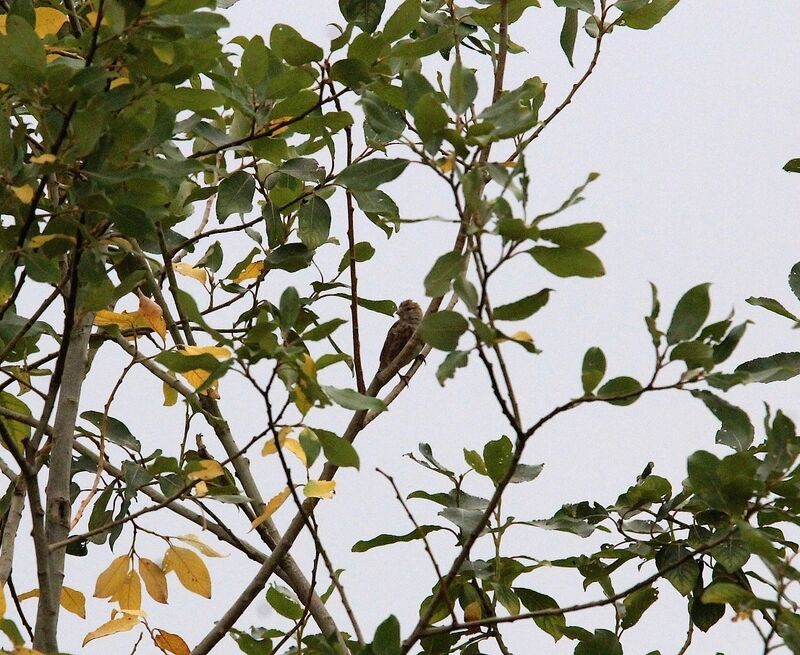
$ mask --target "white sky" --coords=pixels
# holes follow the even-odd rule
[[[733,362],[797,347],[789,322],[743,303],[749,295],[771,295],[798,309],[785,281],[789,269],[800,257],[796,235],[800,177],[780,170],[786,160],[800,155],[800,128],[797,122],[800,3],[786,1],[758,2],[682,2],[659,26],[647,32],[618,29],[608,37],[596,72],[575,100],[529,149],[527,160],[532,176],[533,213],[555,208],[592,170],[603,174],[586,192],[586,200],[554,224],[601,220],[609,234],[594,249],[606,264],[607,276],[598,280],[557,280],[527,261],[515,264],[494,288],[496,305],[549,286],[557,289],[547,308],[518,327],[531,331],[544,355],[514,358],[511,365],[527,423],[580,392],[580,363],[587,346],[602,346],[609,361],[609,375],[649,375],[652,348],[641,318],[649,311],[649,280],[660,287],[665,322],[679,295],[696,283],[712,281],[712,315],[722,319],[733,306],[739,318],[755,320]],[[409,390],[357,440],[363,471],[341,471],[337,499],[319,505],[321,531],[336,566],[347,570],[342,579],[366,635],[389,613],[397,614],[406,635],[434,578],[419,542],[352,554],[351,544],[383,532],[406,533],[411,527],[375,466],[394,474],[404,494],[416,489],[443,490],[438,480],[401,456],[427,440],[442,463],[463,470],[461,448],[478,448],[508,429],[490,396],[486,376],[477,361],[442,390],[433,376],[442,354],[434,353]],[[673,393],[644,398],[628,409],[590,405],[553,422],[530,446],[524,461],[547,464],[538,481],[512,489],[504,509],[523,519],[548,517],[564,502],[591,499],[610,505],[649,461],[678,488],[685,473],[685,458],[697,449],[725,452],[714,447],[715,419],[695,400]],[[361,295],[371,298],[422,298],[422,280],[436,257],[449,248],[451,226],[433,223],[405,227],[389,244],[364,220],[359,237],[377,240],[377,257],[360,268]],[[545,112],[558,103],[589,62],[591,41],[580,33],[573,71],[557,46],[562,13],[546,2],[543,10],[530,10],[511,35],[530,50],[509,62],[509,85],[537,74],[549,83]],[[170,575],[170,607],[146,606],[155,625],[180,634],[193,646],[255,571],[256,565],[234,558],[210,561],[215,588],[213,602],[185,593]],[[268,35],[273,23],[286,21],[323,46],[331,35],[326,23],[340,20],[333,0],[284,3],[243,0],[227,13],[233,27],[228,34]],[[182,411],[161,409],[160,387],[143,375],[133,378],[116,412],[150,448],[173,443],[181,427]],[[661,584],[661,599],[625,639],[626,652],[677,652],[686,632],[685,602],[668,584]],[[411,168],[393,187],[404,217],[452,214],[444,188]],[[521,528],[508,536],[508,552],[550,559],[590,548],[576,537]],[[750,625],[730,622],[730,612],[706,637],[697,633],[692,652],[753,652],[757,645]],[[600,597],[597,586],[582,595],[579,576],[560,571],[528,575],[517,582],[554,596],[563,604]],[[767,399],[800,421],[794,404],[796,381],[776,387],[752,387],[734,393],[731,399],[754,411],[754,424],[760,425],[760,402]],[[224,381],[222,405],[242,441],[256,430],[262,408]],[[575,646],[564,640],[555,648],[548,636],[527,623],[509,630],[512,652],[568,653]],[[91,595],[94,577],[112,557],[97,548],[87,560],[68,559],[67,583]],[[82,636],[108,618],[106,601],[90,600],[86,622],[63,616],[70,633],[60,644],[63,650],[77,653]],[[365,372],[372,374],[389,319],[364,312]],[[129,652],[130,635],[98,640],[85,653]],[[573,615],[568,622],[591,627],[614,627],[610,608],[591,615]],[[21,543],[15,578],[20,589],[36,586]],[[270,623],[271,611],[262,599],[238,626]],[[411,501],[419,523],[438,521],[433,504]],[[450,541],[432,536],[442,566],[449,565]],[[281,488],[274,469],[263,468],[264,493]],[[153,541],[144,554],[158,561],[164,547]],[[274,277],[269,293],[276,300],[286,278]],[[344,224],[335,217],[333,231],[344,242]],[[331,384],[355,386],[331,370]],[[198,530],[165,524],[163,529],[181,533]],[[277,523],[282,526],[293,514],[288,504]],[[228,639],[218,653],[238,652]],[[478,485],[470,491],[487,496],[489,488]],[[105,388],[98,375],[89,382]],[[138,652],[154,652],[143,642]]]

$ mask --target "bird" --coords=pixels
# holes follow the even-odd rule
[[[399,318],[388,331],[383,347],[380,354],[378,372],[384,370],[401,352],[414,334],[422,319],[423,313],[419,304],[410,299],[405,299],[399,306],[395,314]],[[418,353],[412,352],[401,363],[401,367],[411,362]]]

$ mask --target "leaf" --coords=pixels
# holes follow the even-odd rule
[[[517,595],[525,608],[530,612],[548,609],[557,609],[560,605],[551,597],[526,588],[514,588],[514,591]],[[562,614],[555,614],[546,616],[537,616],[533,618],[535,624],[542,630],[551,636],[557,641],[564,635],[563,631],[566,626],[566,617]]]
[[[513,321],[526,319],[535,313],[545,305],[549,299],[549,295],[552,290],[546,288],[532,295],[508,304],[502,305],[493,309],[493,317],[497,320],[508,320]]]
[[[700,390],[692,390],[691,394],[702,401],[706,406],[722,424],[717,432],[715,441],[739,451],[746,450],[752,444],[754,437],[754,428],[747,413],[739,407],[731,404],[708,391]]]
[[[466,258],[456,251],[451,251],[439,257],[436,261],[424,280],[425,290],[426,296],[431,297],[444,296],[450,289],[452,280],[459,276],[464,268]]]
[[[483,458],[489,476],[496,485],[504,478],[513,459],[514,454],[514,450],[512,442],[506,435],[499,439],[488,442],[484,447]]]
[[[108,598],[113,596],[125,582],[131,561],[129,556],[126,555],[115,558],[110,564],[98,577],[96,581],[95,590],[93,596],[99,598]]]
[[[799,173],[800,171],[800,158],[790,159],[783,167],[783,171],[790,172]]]
[[[141,579],[135,570],[129,570],[123,582],[111,598],[111,600],[119,603],[120,609],[127,610],[141,610]]]
[[[20,452],[22,451],[24,441],[30,437],[32,428],[28,425],[12,419],[4,417],[0,417],[0,423],[5,429]],[[12,394],[4,391],[0,391],[0,407],[18,414],[32,418],[32,412],[25,403]],[[8,446],[3,439],[2,444],[4,448],[8,449]]]
[[[474,70],[463,66],[461,59],[457,59],[454,63],[451,69],[449,92],[448,100],[451,107],[456,114],[464,114],[472,104],[477,96],[478,86]]]
[[[339,0],[339,8],[342,15],[346,21],[355,25],[367,34],[373,33],[376,29],[380,21],[385,5],[385,0]]]
[[[291,26],[279,23],[273,26],[270,35],[270,47],[275,54],[292,66],[300,66],[307,63],[322,60],[324,51],[314,43],[303,38],[301,34]]]
[[[632,11],[623,11],[622,18],[625,26],[635,29],[644,30],[650,29],[660,22],[666,14],[670,11],[677,5],[679,0],[649,0],[643,5],[637,2],[637,8]]]
[[[602,629],[596,629],[594,634],[585,639],[581,640],[574,650],[574,655],[623,655],[623,649],[618,639],[614,633],[608,630]]]
[[[468,323],[462,315],[454,311],[448,310],[443,310],[423,318],[420,328],[420,335],[425,342],[440,350],[451,351],[457,348],[460,336],[468,330]]]
[[[602,349],[595,347],[591,347],[585,353],[582,366],[582,372],[581,376],[584,393],[589,394],[593,392],[604,376],[606,371],[606,359]]]
[[[646,586],[641,588],[626,596],[623,602],[625,613],[622,619],[621,626],[624,630],[636,625],[644,613],[657,599],[659,594],[658,590],[650,586]]]
[[[354,260],[357,262],[364,262],[370,260],[373,256],[375,252],[375,248],[368,242],[362,242],[354,243]],[[338,271],[341,272],[348,268],[351,260],[349,250],[347,250],[343,256],[338,267]]]
[[[562,50],[566,56],[570,65],[574,67],[573,59],[574,47],[577,34],[578,20],[577,9],[566,8],[564,21],[560,35],[560,43]]]
[[[60,604],[65,610],[77,615],[82,619],[86,619],[85,610],[85,596],[82,592],[66,586],[62,586],[60,600]],[[40,593],[39,588],[18,595],[18,600],[21,601],[31,598],[39,597]],[[6,608],[6,604],[4,592],[0,589],[0,617],[4,616]]]
[[[788,310],[778,301],[772,298],[766,297],[748,297],[745,302],[751,305],[761,307],[779,315],[795,321],[800,321],[800,318]]]
[[[572,248],[585,248],[592,245],[601,239],[605,234],[605,228],[600,222],[589,222],[554,228],[544,229],[540,230],[540,236],[545,239],[563,247]]]
[[[538,264],[553,274],[560,277],[599,277],[605,275],[605,270],[599,258],[592,252],[581,248],[553,247],[536,246],[529,251]]]
[[[156,563],[148,559],[139,558],[139,572],[145,586],[145,589],[152,599],[159,603],[167,604],[168,600],[168,590],[167,581],[163,571]]]
[[[321,445],[326,458],[330,463],[340,467],[353,467],[358,469],[360,465],[358,454],[350,442],[335,434],[326,430],[317,429],[315,432]]]
[[[206,598],[211,598],[212,593],[210,576],[205,564],[197,554],[186,548],[174,546],[169,546],[165,554],[162,567],[165,572],[170,570],[174,571],[182,585],[188,590]]]
[[[352,164],[341,171],[335,179],[335,182],[351,191],[370,191],[375,189],[380,185],[396,179],[405,169],[410,161],[403,159],[375,159]]]
[[[748,382],[766,383],[791,379],[800,373],[800,352],[790,352],[788,353],[779,353],[767,357],[751,360],[740,365],[736,369],[736,373],[748,373]]]
[[[255,181],[252,175],[244,171],[236,171],[221,181],[219,185],[216,207],[217,220],[222,223],[233,213],[244,214],[252,210],[252,202],[255,191]]]
[[[204,459],[192,461],[192,466],[197,468],[193,468],[187,475],[188,480],[201,480],[205,481],[214,479],[224,475],[225,471],[219,462],[211,459]]]
[[[266,600],[279,615],[294,621],[299,620],[303,615],[303,608],[293,595],[291,591],[280,586],[272,584],[268,589],[266,595]]]
[[[622,376],[612,379],[605,383],[597,392],[597,397],[612,404],[622,406],[631,404],[637,400],[641,394],[639,393],[642,389],[641,384],[633,378],[628,376]]]
[[[31,185],[27,185],[17,186],[10,185],[8,187],[15,196],[24,204],[30,204],[33,198],[34,194],[34,189]]]
[[[388,409],[386,405],[381,399],[363,395],[352,389],[342,389],[330,386],[321,385],[321,388],[330,399],[337,404],[345,408],[357,411],[364,410],[378,412],[382,412]]]
[[[291,489],[287,486],[277,494],[270,499],[265,505],[264,509],[259,516],[254,519],[251,524],[251,529],[255,529],[259,525],[271,517],[282,505],[291,494]]]
[[[669,326],[666,333],[668,344],[673,345],[679,342],[692,339],[698,332],[707,318],[710,310],[709,283],[705,283],[694,287],[685,293],[678,302],[675,309]]]
[[[162,629],[157,629],[155,632],[154,643],[160,648],[176,655],[190,655],[191,651],[185,641],[179,635],[168,632]]]
[[[140,618],[137,616],[126,615],[122,618],[113,619],[103,624],[95,630],[88,633],[84,638],[82,645],[83,646],[93,640],[113,634],[130,630],[140,623]]]
[[[332,499],[335,493],[336,481],[314,480],[310,480],[303,488],[304,495],[307,497],[311,497],[325,499]]]
[[[184,276],[190,277],[204,284],[207,282],[207,274],[205,270],[201,268],[196,268],[189,264],[183,262],[179,262],[172,265],[175,271]]]
[[[702,602],[706,604],[720,604],[724,603],[729,604],[735,608],[740,605],[752,602],[755,598],[752,592],[739,585],[732,583],[718,582],[710,585],[704,592],[702,596]]]
[[[453,351],[448,353],[442,363],[438,368],[436,374],[437,381],[443,386],[446,380],[454,377],[456,369],[467,366],[469,353],[468,351]]]
[[[663,573],[663,577],[668,580],[678,592],[685,596],[694,588],[700,573],[699,565],[692,558],[690,552],[685,548],[676,544],[669,544],[657,552],[655,560],[658,570]]]
[[[254,261],[246,265],[243,270],[234,277],[232,281],[238,284],[249,279],[256,279],[260,277],[265,267],[265,260],[257,260],[259,261]]]
[[[400,625],[398,619],[393,615],[391,615],[379,625],[376,629],[372,644],[372,650],[375,655],[400,655],[401,651],[400,632]]]
[[[312,195],[306,202],[301,205],[298,211],[298,236],[310,251],[327,242],[329,236],[331,221],[331,213],[328,205],[319,195]]]
[[[227,556],[215,550],[200,540],[200,538],[193,534],[188,534],[179,536],[178,539],[185,543],[186,543],[195,548],[204,555],[208,557],[222,558]]]
[[[352,548],[352,552],[365,552],[374,548],[397,543],[414,541],[420,539],[434,531],[444,530],[444,527],[436,525],[421,525],[419,529],[415,529],[408,533],[401,535],[383,534],[368,540],[357,541]]]
[[[36,19],[35,24],[35,32],[40,38],[44,38],[45,36],[57,34],[60,29],[68,20],[67,16],[62,12],[56,9],[48,7],[39,7],[34,10]]]

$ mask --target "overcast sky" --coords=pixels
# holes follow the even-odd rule
[[[659,286],[666,321],[677,298],[695,283],[712,282],[712,315],[723,319],[733,307],[739,317],[754,320],[735,361],[799,347],[789,322],[743,303],[748,295],[774,295],[795,311],[799,308],[785,281],[789,269],[800,257],[797,234],[800,177],[780,170],[789,158],[800,156],[800,123],[797,119],[800,4],[789,0],[762,2],[708,0],[682,3],[651,32],[617,29],[607,38],[596,72],[567,109],[528,150],[527,163],[532,175],[532,212],[555,208],[592,170],[601,173],[581,204],[563,217],[564,222],[601,220],[609,232],[596,248],[608,273],[601,280],[557,280],[528,261],[513,265],[493,288],[497,304],[549,287],[556,289],[547,308],[519,327],[531,331],[544,354],[515,358],[511,363],[527,424],[580,392],[580,362],[587,347],[602,346],[609,361],[609,375],[649,375],[653,350],[641,319],[649,309],[649,280]],[[462,447],[478,448],[508,429],[490,396],[485,374],[477,362],[442,389],[433,377],[442,355],[437,352],[391,409],[358,438],[362,472],[341,471],[337,498],[319,505],[321,531],[366,633],[390,613],[398,615],[406,635],[434,579],[430,564],[418,542],[353,555],[351,544],[383,532],[406,532],[411,528],[386,483],[374,470],[377,466],[395,475],[404,493],[420,488],[439,490],[440,481],[401,456],[426,440],[443,463],[462,470]],[[513,489],[504,509],[524,519],[548,517],[565,502],[589,499],[611,504],[649,461],[677,487],[685,475],[685,458],[699,448],[723,453],[714,444],[716,421],[698,402],[677,393],[648,396],[627,409],[590,405],[553,422],[530,446],[524,461],[547,464],[538,481]],[[433,223],[406,227],[389,243],[364,220],[360,234],[380,243],[376,259],[360,267],[361,293],[368,298],[423,299],[422,279],[435,259],[449,247],[451,226]],[[543,10],[529,10],[511,33],[529,52],[509,61],[509,86],[536,74],[548,82],[546,111],[560,101],[588,64],[593,43],[580,33],[573,71],[557,46],[563,13],[545,0]],[[235,557],[210,563],[215,586],[213,602],[183,592],[171,576],[171,616],[161,606],[146,606],[155,625],[181,634],[193,645],[257,568]],[[342,22],[332,0],[285,3],[243,0],[226,13],[232,26],[225,36],[268,34],[274,22],[288,22],[321,45],[330,39],[329,22]],[[625,640],[626,652],[676,652],[685,635],[685,601],[667,584],[662,584],[660,601]],[[181,424],[181,409],[139,412],[147,401],[160,406],[160,387],[141,375],[115,413],[132,417],[131,428],[150,448],[172,441]],[[444,187],[411,168],[393,187],[404,217],[453,216]],[[508,537],[508,553],[553,558],[591,548],[576,537],[521,528]],[[756,645],[750,625],[730,622],[730,611],[708,637],[698,634],[691,652],[753,652]],[[773,387],[751,387],[732,394],[733,400],[754,411],[754,424],[760,424],[761,401],[768,400],[799,421],[796,381]],[[562,604],[600,597],[597,586],[582,595],[579,576],[560,571],[534,574],[518,582],[555,596]],[[511,630],[510,647],[518,653],[568,653],[575,646],[564,641],[554,648],[549,637],[529,624]],[[253,432],[252,406],[224,381],[222,403],[242,441]],[[67,583],[91,594],[95,573],[111,559],[95,549],[91,561],[68,560]],[[64,618],[74,635],[60,646],[77,653],[82,636],[108,618],[105,601],[90,600],[87,622]],[[366,372],[373,373],[389,319],[364,313]],[[610,608],[591,616],[572,615],[569,622],[596,628],[614,626]],[[109,653],[130,642],[130,635],[99,640],[82,652]],[[260,600],[239,627],[270,622],[270,609]],[[438,521],[433,505],[412,501],[420,523]],[[433,537],[442,565],[449,565],[450,541]],[[278,517],[279,527],[292,516],[289,504]],[[158,560],[163,547],[153,543],[152,558]],[[490,489],[477,485],[470,491],[487,496]],[[229,639],[220,653],[237,652]],[[333,225],[342,240],[345,232],[340,220]]]

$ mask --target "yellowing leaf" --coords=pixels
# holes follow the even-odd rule
[[[35,29],[36,34],[41,38],[51,34],[56,34],[60,29],[68,20],[67,16],[62,12],[53,8],[45,7],[35,9],[36,22]]]
[[[238,284],[249,279],[257,279],[261,274],[264,268],[265,263],[263,259],[259,261],[252,262],[235,278],[232,281]]]
[[[517,331],[509,337],[516,341],[523,341],[529,343],[533,343],[533,337],[528,332],[524,331]]]
[[[316,380],[316,365],[312,357],[306,353],[305,354],[300,369],[304,373],[311,379]]]
[[[210,354],[219,359],[226,359],[231,357],[231,352],[228,348],[220,346],[192,346],[188,345],[183,347],[182,351],[184,355],[193,356],[205,354]]]
[[[126,610],[141,610],[141,580],[138,573],[133,569],[127,573],[126,579],[111,599],[118,602],[121,609]]]
[[[199,498],[205,497],[208,493],[208,487],[205,481],[199,481],[194,487],[195,496]]]
[[[115,312],[108,310],[101,310],[95,313],[94,324],[98,326],[112,325],[116,325],[123,329],[133,329],[139,327],[145,327],[138,312]]]
[[[74,242],[75,238],[64,234],[51,234],[47,235],[39,235],[32,237],[28,240],[27,246],[33,249],[36,249],[53,240],[62,239]]]
[[[176,655],[190,655],[190,650],[187,644],[179,635],[168,632],[162,629],[158,629],[155,633],[154,641],[160,648]]]
[[[297,408],[304,417],[308,413],[313,406],[299,385],[295,384],[292,390],[294,398],[294,402]]]
[[[111,89],[131,83],[128,77],[123,76],[114,79],[110,82],[109,87]]]
[[[206,354],[210,354],[221,360],[231,357],[231,352],[227,347],[213,346],[185,346],[181,352],[186,355],[191,356]],[[198,388],[204,384],[211,374],[203,369],[196,369],[180,373],[194,388]],[[212,398],[218,399],[219,397],[215,387],[213,386],[205,391]]]
[[[333,498],[335,493],[336,481],[310,480],[303,488],[304,495],[307,497],[311,497],[327,499]]]
[[[102,637],[117,633],[132,630],[139,622],[139,618],[135,616],[127,615],[122,618],[113,619],[103,624],[95,630],[88,633],[85,637],[82,644],[84,646],[91,641]]]
[[[48,153],[40,155],[30,157],[30,162],[36,164],[50,164],[56,162],[58,158],[53,154]]]
[[[464,607],[464,621],[466,622],[480,620],[482,617],[482,607],[480,601],[476,600],[468,604]]]
[[[139,298],[139,308],[138,313],[145,322],[148,325],[164,339],[166,335],[166,323],[163,317],[163,312],[161,308],[157,303],[143,295],[140,290],[137,290]]]
[[[99,575],[97,579],[94,593],[94,597],[101,598],[110,598],[117,592],[121,585],[125,583],[130,564],[130,558],[126,555],[114,559],[108,567]]]
[[[174,406],[177,402],[178,398],[178,393],[176,389],[172,386],[164,382],[163,385],[163,393],[164,399],[163,406],[168,407]]]
[[[170,546],[164,555],[163,567],[165,571],[171,570],[175,572],[180,582],[187,590],[207,598],[211,598],[211,580],[208,570],[200,557],[191,549],[174,546]]]
[[[84,619],[86,618],[85,609],[85,595],[81,592],[75,589],[69,587],[63,586],[61,591],[60,604],[66,610]]]
[[[175,54],[174,47],[168,43],[153,46],[153,51],[159,60],[168,65],[170,65],[174,62]]]
[[[271,120],[267,123],[267,128],[272,135],[278,135],[286,131],[289,122],[295,118],[291,116],[282,116]]]
[[[0,619],[4,616],[7,608],[5,596],[4,592],[4,588],[0,588]]]
[[[10,189],[14,194],[22,203],[26,204],[30,204],[33,198],[34,194],[34,188],[30,185],[23,185],[21,186],[9,186]]]
[[[271,517],[281,506],[292,492],[288,486],[269,500],[261,514],[252,522],[251,529],[255,529],[259,525]]]
[[[277,449],[276,441],[274,438],[267,440],[262,448],[262,455],[265,456],[276,453]],[[292,431],[292,427],[284,427],[278,432],[277,439],[278,444],[282,446],[288,436]]]
[[[205,270],[201,268],[196,268],[186,263],[180,262],[173,265],[174,270],[183,275],[194,279],[204,284],[207,282],[207,274]]]
[[[178,539],[192,546],[205,555],[209,557],[226,557],[228,556],[215,550],[200,540],[200,538],[193,534],[187,534],[178,537]]]
[[[224,474],[224,470],[217,460],[205,459],[195,463],[201,467],[200,469],[189,472],[187,476],[190,480],[210,480],[218,477]]]
[[[145,558],[139,558],[139,572],[144,583],[147,592],[155,602],[167,604],[168,592],[167,581],[163,571],[155,562]]]
[[[293,454],[307,467],[306,454],[298,440],[291,438],[287,438],[284,443],[283,447]]]

